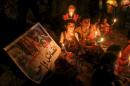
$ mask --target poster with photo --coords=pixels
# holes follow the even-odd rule
[[[39,23],[37,23],[31,28],[27,31],[25,33],[10,44],[4,48],[4,49],[11,58],[20,69],[28,78],[37,83],[40,83],[43,78],[49,70],[53,70],[54,68],[54,63],[55,61],[58,57],[61,51],[61,49],[60,48],[48,33],[43,26]]]

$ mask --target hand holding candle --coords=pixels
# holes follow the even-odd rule
[[[104,41],[104,38],[102,36],[99,41],[100,43]]]
[[[66,54],[67,52],[67,51],[64,45],[64,43],[62,43],[62,47],[65,51]]]
[[[97,42],[96,40],[97,44],[101,45],[100,44],[105,40],[103,39],[105,38],[102,37],[98,38]]]

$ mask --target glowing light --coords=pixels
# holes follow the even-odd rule
[[[62,45],[62,46],[65,52],[66,54],[67,52],[66,48],[63,42]]]
[[[113,21],[112,25],[113,25],[117,22],[117,18],[114,18]]]
[[[74,5],[70,5],[68,9],[69,13],[69,15],[71,18],[74,14],[75,10],[75,6]]]
[[[117,1],[115,0],[107,0],[107,2],[105,3],[115,6],[117,6]]]
[[[72,12],[69,13],[70,17],[72,17],[74,13]]]
[[[101,37],[98,42],[100,42],[100,43],[104,41],[104,39],[105,38]]]
[[[121,3],[122,7],[123,5],[127,5],[130,4],[130,1],[128,0],[122,0]]]
[[[117,22],[117,20],[115,17],[113,21],[115,22],[113,23]]]
[[[102,38],[101,37],[100,42],[103,42],[104,40],[104,38]]]

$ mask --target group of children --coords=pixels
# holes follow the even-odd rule
[[[78,56],[78,53],[83,50],[85,50],[85,58],[83,57],[81,57],[85,59],[87,56],[91,58],[93,57],[93,56],[97,58],[97,57],[103,57],[101,58],[99,59],[103,59],[103,67],[105,65],[104,69],[105,68],[106,68],[106,64],[112,66],[112,71],[109,73],[111,73],[115,76],[116,76],[115,73],[119,76],[125,75],[123,74],[129,75],[130,71],[130,69],[128,68],[130,64],[130,45],[129,47],[130,41],[130,36],[128,36],[128,43],[127,47],[123,48],[120,47],[122,46],[113,45],[109,45],[107,50],[104,52],[100,46],[98,46],[97,45],[98,39],[102,37],[103,37],[107,38],[112,32],[112,24],[111,26],[108,22],[108,19],[106,18],[100,19],[102,20],[98,19],[93,20],[93,19],[88,17],[80,18],[80,16],[79,15],[75,13],[75,8],[72,4],[69,8],[68,13],[63,16],[63,20],[65,21],[65,31],[61,32],[60,39],[60,41],[59,41],[63,49],[68,53],[67,55],[71,53],[69,52],[73,53]],[[101,53],[102,55],[103,53],[104,57],[99,55],[100,54],[96,55],[100,52],[99,50],[99,47],[101,48]],[[92,55],[88,56],[91,53],[89,52],[88,54],[89,49],[90,49]],[[101,73],[102,71],[102,64],[101,66]],[[94,52],[96,49],[96,54]],[[108,70],[107,72],[109,72],[109,67]],[[96,86],[98,85],[94,85],[92,86]],[[130,33],[127,34],[130,35]],[[104,63],[105,62],[106,60],[106,63]],[[124,76],[127,77],[129,76]],[[97,49],[95,48],[97,47]],[[86,51],[87,49],[88,51]],[[106,71],[106,69],[104,70]],[[103,86],[105,86],[104,84]],[[96,47],[95,46],[96,44]],[[88,59],[87,60],[88,62]],[[102,60],[101,61],[102,63]],[[99,63],[100,65],[100,62]]]
[[[74,52],[78,50],[80,45],[82,46],[86,46],[86,44],[91,45],[95,45],[96,41],[101,37],[105,36],[109,36],[108,35],[111,31],[111,26],[108,22],[107,18],[103,18],[100,22],[100,19],[91,19],[88,17],[80,18],[80,17],[76,12],[75,13],[76,9],[74,5],[69,5],[68,9],[68,13],[67,13],[63,15],[63,19],[65,23],[65,31],[61,32],[60,40],[60,44],[65,46],[68,52],[69,51]]]
[[[109,24],[107,18],[104,18],[100,20],[100,19],[95,20],[88,18],[90,17],[80,18],[78,14],[75,13],[75,6],[71,5],[69,7],[68,13],[63,16],[63,20],[65,21],[65,31],[61,32],[60,41],[59,41],[62,47],[64,47],[64,48],[67,52],[71,52],[75,54],[76,54],[80,51],[82,51],[82,48],[87,48],[84,46],[91,46],[95,45],[97,41],[100,37],[105,37],[103,36],[107,37],[112,32],[111,27],[112,25]],[[122,56],[118,62],[119,64],[120,65],[124,64],[129,62],[129,58],[128,54],[130,54],[129,50],[126,51],[125,49],[121,51],[123,52],[121,53],[128,53],[126,54],[121,54],[124,55],[128,55],[126,56]],[[122,71],[121,65],[120,68],[119,66],[118,68],[118,72]],[[126,59],[123,59],[124,58]]]
[[[101,37],[106,36],[109,34],[111,29],[110,30],[110,25],[108,24],[106,19],[104,19],[103,23],[100,23],[100,24],[97,22],[91,22],[90,18],[86,18],[82,19],[80,24],[78,27],[73,20],[68,20],[65,26],[65,31],[61,32],[60,40],[60,44],[62,45],[64,44],[67,50],[72,52],[73,51],[77,51],[75,50],[79,48],[78,47],[79,45],[83,46],[90,45],[95,45],[96,41]],[[71,49],[72,48],[74,49]]]

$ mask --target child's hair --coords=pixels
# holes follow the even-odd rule
[[[70,19],[66,21],[65,23],[66,27],[69,23],[74,23],[75,25],[75,21],[71,19]]]

